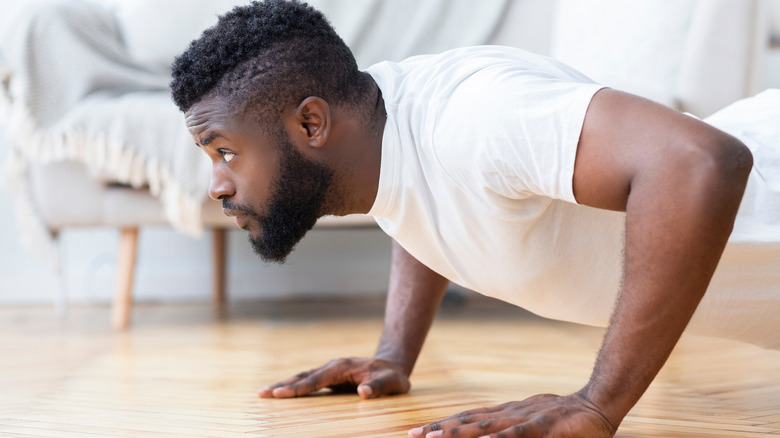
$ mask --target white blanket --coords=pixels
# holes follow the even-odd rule
[[[48,246],[50,233],[40,219],[29,192],[28,168],[31,163],[42,164],[58,161],[71,160],[86,164],[90,170],[112,180],[138,187],[147,186],[162,202],[166,216],[175,228],[197,235],[202,227],[199,209],[207,194],[211,164],[196,147],[183,122],[183,116],[171,101],[168,89],[169,76],[165,73],[154,72],[135,62],[128,56],[117,23],[109,10],[89,3],[73,2],[64,7],[24,8],[0,30],[0,52],[4,57],[0,90],[0,117],[13,144],[4,164],[4,178],[17,202],[20,231],[27,246],[40,254]]]

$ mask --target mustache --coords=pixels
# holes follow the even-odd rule
[[[222,208],[226,210],[239,211],[251,216],[258,216],[256,212],[252,208],[248,206],[234,203],[227,198],[222,200]]]

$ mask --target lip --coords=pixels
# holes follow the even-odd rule
[[[235,222],[237,227],[243,229],[245,229],[248,225],[249,219],[247,215],[243,214],[236,216],[235,217]]]
[[[249,217],[242,211],[234,210],[223,209],[224,214],[229,217],[234,217],[235,222],[237,227],[243,229],[247,227],[249,221]]]

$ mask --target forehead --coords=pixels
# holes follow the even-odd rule
[[[185,114],[185,122],[187,127],[190,132],[196,139],[207,131],[215,129],[224,130],[229,130],[234,127],[237,122],[237,117],[230,109],[225,99],[218,96],[208,97],[194,104]]]

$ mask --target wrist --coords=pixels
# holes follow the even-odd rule
[[[411,374],[416,361],[414,359],[410,359],[407,355],[392,349],[384,349],[380,347],[374,356],[374,358],[388,362],[400,368],[408,378]]]
[[[582,399],[585,404],[596,413],[611,427],[615,432],[632,406],[624,406],[623,404],[611,397],[606,397],[600,394],[598,390],[593,388],[592,382],[589,382],[587,385],[573,395]]]

